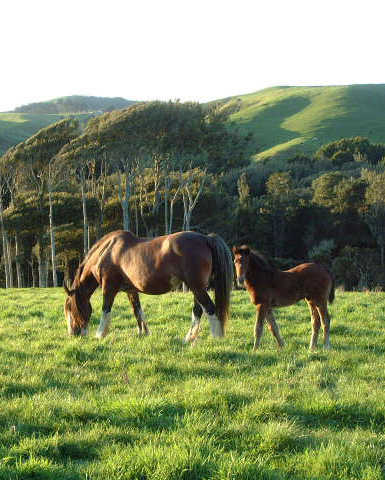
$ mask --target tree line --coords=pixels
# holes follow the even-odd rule
[[[313,157],[301,154],[284,161],[269,159],[256,163],[250,161],[251,134],[243,135],[240,129],[226,123],[230,111],[215,103],[204,106],[193,102],[183,103],[177,101],[140,103],[93,118],[83,126],[76,119],[67,118],[41,130],[32,137],[7,151],[0,160],[0,189],[1,257],[0,286],[11,287],[59,285],[65,276],[71,277],[93,242],[109,231],[120,228],[148,237],[190,229],[221,234],[229,244],[247,243],[269,256],[283,269],[302,261],[311,260],[323,262],[333,269],[339,283],[347,289],[384,287],[385,205],[385,146],[371,143],[365,138],[342,139],[321,147]]]

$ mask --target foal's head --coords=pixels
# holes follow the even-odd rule
[[[90,318],[91,317],[92,309],[89,299],[85,299],[76,288],[71,290],[64,284],[64,288],[68,296],[67,297],[64,307],[64,311],[68,327],[68,334],[78,336],[80,335],[85,336],[87,333],[87,329]]]
[[[250,258],[250,247],[246,245],[240,246],[234,246],[233,249],[234,257],[234,261],[237,278],[237,282],[239,286],[244,286],[246,276],[249,268]]]

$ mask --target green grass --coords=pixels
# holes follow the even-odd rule
[[[20,143],[36,133],[41,129],[66,117],[68,115],[44,114],[16,113],[0,113],[0,156],[4,154],[9,148]],[[87,116],[85,115],[72,115],[75,117],[83,119]]]
[[[340,293],[331,308],[333,318],[331,333],[333,351],[309,353],[310,324],[306,305],[301,304],[277,311],[277,317],[287,346],[278,352],[271,336],[266,330],[260,351],[252,353],[252,332],[255,312],[244,291],[233,292],[232,315],[227,338],[219,340],[210,337],[206,319],[196,348],[183,343],[190,321],[191,294],[176,293],[157,297],[143,296],[142,301],[152,333],[148,338],[136,337],[136,323],[123,293],[119,295],[114,306],[110,336],[100,342],[94,338],[101,305],[100,293],[95,294],[91,331],[87,339],[68,338],[63,313],[64,293],[59,289],[0,290],[1,313],[0,346],[0,479],[11,479],[291,479],[367,479],[383,479],[385,468],[385,293]]]
[[[268,157],[286,158],[300,152],[311,155],[324,144],[346,137],[364,136],[373,142],[385,143],[385,134],[383,126],[385,121],[385,85],[352,85],[350,86],[320,87],[280,87],[272,88],[239,97],[241,99],[240,110],[231,116],[231,120],[245,133],[250,131],[254,132],[254,159],[259,160]]]

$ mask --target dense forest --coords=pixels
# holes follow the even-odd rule
[[[181,103],[177,101],[139,103],[92,118],[84,125],[74,118],[63,119],[41,130],[25,141],[9,149],[0,159],[0,215],[2,239],[0,250],[1,258],[0,285],[5,287],[48,286],[61,284],[64,278],[70,278],[94,241],[111,230],[122,228],[141,236],[151,237],[185,229],[220,233],[229,245],[246,243],[264,253],[281,268],[288,268],[306,260],[323,262],[332,269],[340,286],[346,289],[385,288],[385,145],[372,143],[364,137],[346,138],[321,146],[314,155],[295,154],[284,163],[269,157],[257,162],[251,160],[251,146],[256,141],[253,133],[245,133],[226,123],[232,110],[215,103],[204,106],[196,103]]]

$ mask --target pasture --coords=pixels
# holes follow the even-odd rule
[[[101,311],[101,296],[99,291],[92,298],[93,310],[89,338],[69,338],[63,314],[64,292],[60,289],[0,290],[1,318],[0,333],[0,479],[151,479],[155,480],[200,479],[314,479],[379,480],[385,478],[385,293],[338,293],[330,311],[332,316],[331,337],[332,351],[324,353],[320,344],[315,354],[308,351],[311,328],[309,312],[304,302],[278,311],[276,317],[287,346],[277,352],[275,341],[265,327],[260,351],[252,352],[255,311],[244,291],[233,292],[227,339],[211,339],[206,317],[196,348],[184,344],[183,339],[190,326],[192,298],[191,294],[173,293],[159,297],[141,296],[152,335],[139,339],[136,334],[136,322],[125,295],[119,294],[114,304],[110,335],[101,341],[94,338]]]

